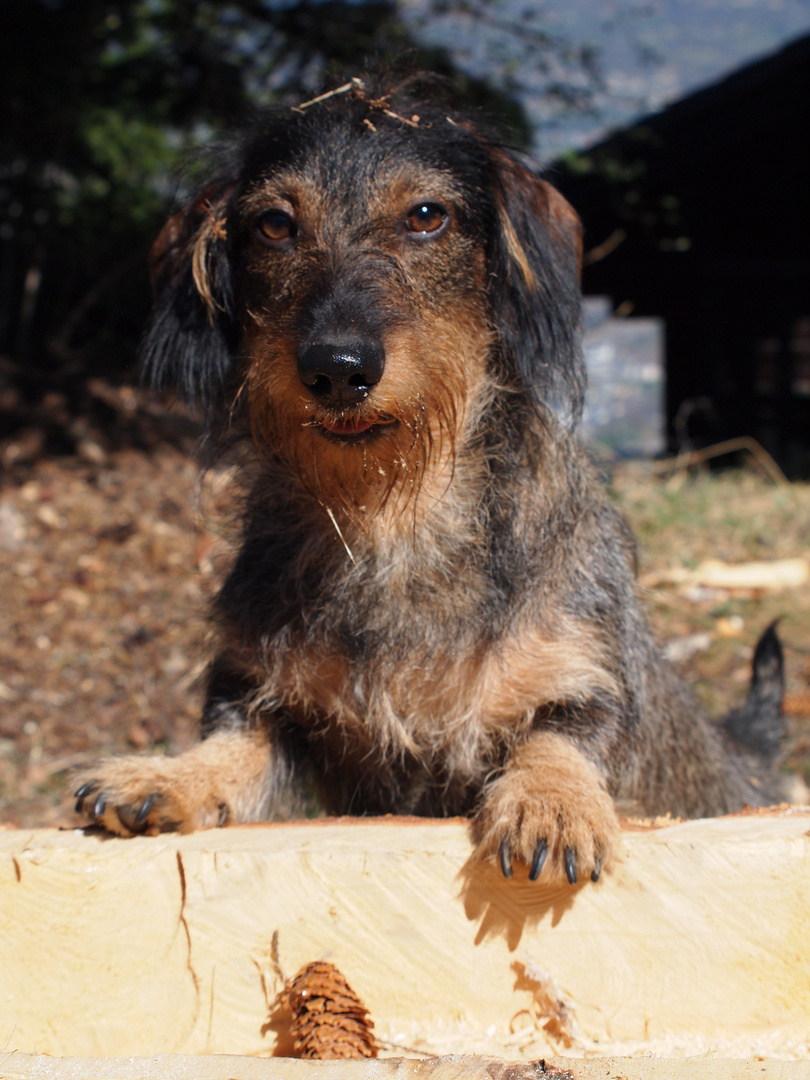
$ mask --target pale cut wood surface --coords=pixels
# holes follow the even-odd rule
[[[734,1080],[806,1080],[810,1075],[810,1063],[772,1061],[693,1058],[681,1059],[603,1057],[598,1059],[548,1058],[529,1063],[508,1063],[484,1057],[456,1056],[425,1060],[391,1059],[372,1061],[303,1061],[285,1058],[259,1059],[225,1055],[209,1056],[160,1055],[150,1058],[50,1058],[45,1056],[0,1054],[0,1079],[5,1080],[545,1080]]]
[[[715,1051],[726,1057],[810,1057],[810,813],[795,809],[624,832],[625,859],[619,869],[600,884],[550,889],[529,882],[523,866],[506,882],[494,868],[471,862],[467,827],[462,821],[346,820],[235,828],[178,836],[124,840],[48,830],[0,832],[0,1048],[8,1052],[121,1057],[159,1054],[268,1054],[290,1052],[269,1017],[269,1002],[280,987],[270,960],[271,935],[278,930],[280,959],[288,977],[313,959],[324,958],[338,966],[374,1017],[376,1032],[392,1055],[479,1053],[513,1060],[555,1054],[685,1056]]]

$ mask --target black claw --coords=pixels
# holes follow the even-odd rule
[[[591,881],[594,883],[598,882],[601,874],[603,863],[603,859],[601,855],[596,855],[594,862],[594,868],[591,874]]]
[[[137,828],[144,824],[148,817],[156,800],[156,796],[150,793],[143,801],[135,817],[134,822]]]
[[[504,877],[508,879],[512,877],[513,871],[510,845],[505,837],[501,843],[499,850],[499,857],[501,869]]]
[[[542,871],[547,855],[548,845],[546,839],[541,839],[537,844],[535,850],[529,874],[529,881],[536,881]]]
[[[94,784],[84,784],[76,793],[77,797],[74,809],[77,814],[83,814],[87,812],[84,805],[86,796],[90,794],[98,786]]]
[[[94,803],[92,813],[93,817],[100,818],[103,814],[106,808],[107,803],[105,797],[102,792],[97,798]]]
[[[577,883],[577,876],[576,853],[574,849],[570,848],[565,848],[565,866],[566,874],[569,884],[573,885]]]
[[[218,806],[218,827],[223,827],[228,821],[230,815],[229,806],[225,803],[220,803]]]

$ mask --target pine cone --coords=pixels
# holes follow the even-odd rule
[[[374,1026],[365,1007],[336,967],[326,961],[316,961],[302,968],[286,985],[280,996],[280,1004],[291,1012],[293,1017],[291,1032],[295,1041],[295,1049],[301,1058],[327,1059],[377,1057],[378,1048],[371,1031]]]

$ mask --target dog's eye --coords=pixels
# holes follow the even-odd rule
[[[293,217],[285,211],[277,209],[265,211],[259,218],[256,225],[256,234],[258,239],[266,245],[272,247],[281,246],[295,237],[297,230],[296,223]]]
[[[450,216],[446,208],[440,204],[431,202],[424,202],[416,205],[406,215],[405,222],[406,230],[416,238],[429,237],[434,237],[444,230],[449,222]]]

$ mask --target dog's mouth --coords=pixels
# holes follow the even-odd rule
[[[398,427],[399,422],[395,418],[381,416],[372,418],[357,416],[352,417],[344,416],[337,417],[331,416],[318,417],[315,426],[327,437],[343,442],[354,442],[365,441],[379,435],[384,431],[390,431]]]

